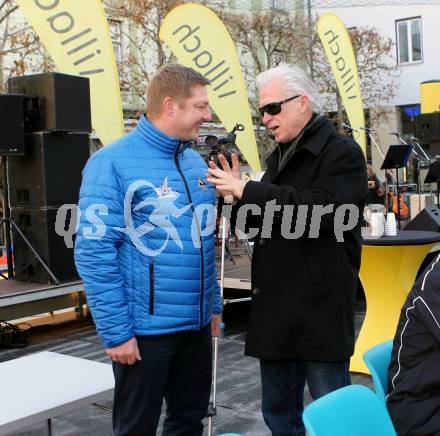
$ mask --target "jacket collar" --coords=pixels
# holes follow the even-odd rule
[[[297,151],[285,161],[282,168],[278,170],[279,154],[279,147],[276,147],[269,157],[266,159],[267,169],[271,168],[274,174],[274,178],[286,167],[287,163],[303,149],[307,150],[315,156],[318,156],[327,142],[329,138],[335,131],[329,120],[323,116],[318,115],[311,119],[302,132],[302,135],[297,146]],[[293,144],[294,140],[290,143]]]
[[[317,115],[309,123],[304,130],[303,136],[300,140],[303,144],[302,148],[308,149],[310,152],[316,156],[318,156],[332,133],[335,133],[334,127],[331,123],[325,116]]]
[[[331,134],[335,132],[334,128],[328,119],[323,116],[317,115],[312,118],[300,134],[301,136],[296,150],[306,149],[310,151],[313,155],[317,156],[319,155]],[[274,161],[278,160],[279,147],[276,147],[267,159],[266,162],[268,166]],[[290,142],[289,146],[295,142],[295,139]]]
[[[143,114],[140,119],[134,131],[137,136],[144,142],[152,146],[156,149],[168,155],[173,155],[177,152],[180,152],[187,148],[191,147],[192,143],[191,141],[185,142],[179,139],[169,136],[157,128],[150,122],[145,114]]]

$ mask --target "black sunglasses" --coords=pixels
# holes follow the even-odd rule
[[[265,112],[266,112],[270,115],[276,115],[280,113],[282,109],[282,104],[293,100],[299,97],[301,97],[301,95],[296,95],[294,96],[281,101],[277,102],[270,103],[259,108],[260,116],[263,117]]]

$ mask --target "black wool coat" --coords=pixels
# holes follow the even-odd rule
[[[245,350],[246,355],[268,360],[294,359],[318,361],[339,361],[347,359],[354,353],[354,307],[361,252],[360,219],[356,219],[355,228],[343,233],[343,242],[338,242],[334,229],[334,213],[322,216],[318,237],[312,228],[311,211],[325,205],[334,210],[341,205],[350,204],[357,214],[362,211],[368,190],[365,158],[359,146],[351,139],[337,134],[332,125],[325,117],[318,116],[306,126],[293,154],[287,150],[286,159],[280,160],[280,150],[277,146],[267,161],[267,170],[260,182],[247,182],[239,206],[255,204],[262,209],[261,216],[248,214],[246,231],[250,228],[258,229],[259,234],[254,238],[254,249],[252,263],[252,303]],[[290,239],[285,237],[288,228],[293,234],[297,217],[300,223],[299,204],[308,211],[304,235]],[[267,231],[270,216],[266,217],[266,232],[261,233],[266,202],[275,200],[282,210],[274,212],[270,236]]]

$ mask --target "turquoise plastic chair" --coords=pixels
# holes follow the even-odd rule
[[[312,403],[304,410],[303,419],[305,426],[309,436],[397,436],[390,417],[386,408],[372,391],[364,386],[358,385],[351,385],[332,392],[318,399]]]
[[[390,363],[392,350],[393,341],[389,340],[374,347],[365,352],[363,356],[364,361],[371,373],[376,393],[380,400],[385,404],[386,402],[386,397],[388,390],[388,368]]]

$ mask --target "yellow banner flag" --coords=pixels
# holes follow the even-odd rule
[[[121,100],[118,75],[109,28],[104,10],[100,0],[16,0],[27,20],[33,27],[58,67],[59,72],[87,77],[90,81],[92,124],[95,131],[104,145],[122,136],[124,131]]]
[[[170,48],[181,63],[188,67],[192,67],[210,80],[211,84],[208,88],[210,104],[225,127],[230,132],[238,122],[244,126],[245,130],[237,134],[237,145],[253,170],[256,172],[261,170],[257,147],[246,89],[236,49],[229,33],[222,22],[215,13],[206,7],[196,4],[185,4],[175,8],[168,13],[162,23],[160,31],[160,37]]]
[[[331,13],[325,13],[319,19],[317,26],[317,31],[325,50],[326,55],[331,66],[351,127],[357,131],[354,137],[359,144],[366,155],[366,145],[365,130],[362,130],[365,126],[362,96],[361,92],[357,65],[350,37],[346,28],[341,20],[335,15]]]

